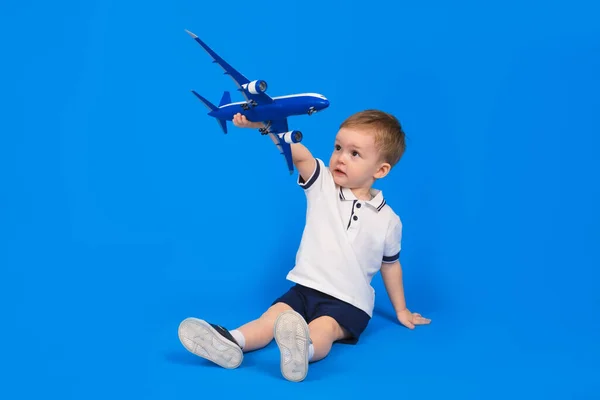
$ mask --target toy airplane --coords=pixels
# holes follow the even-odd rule
[[[246,116],[248,120],[255,122],[263,122],[267,127],[258,129],[262,135],[269,135],[285,159],[291,175],[294,170],[291,153],[290,143],[299,143],[302,139],[302,132],[288,129],[287,117],[306,114],[311,115],[328,107],[330,102],[322,95],[315,93],[307,93],[287,95],[276,97],[271,97],[266,94],[267,84],[264,80],[250,80],[236,70],[219,56],[194,34],[186,30],[189,35],[194,38],[222,69],[231,77],[246,100],[241,102],[231,102],[230,92],[225,91],[221,99],[218,107],[193,90],[193,94],[200,99],[209,110],[208,115],[216,119],[224,133],[228,133],[226,121],[232,121],[235,114],[240,113]]]

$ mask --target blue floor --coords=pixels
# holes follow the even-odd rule
[[[600,30],[592,2],[439,2],[427,3],[366,2],[320,3],[235,0],[221,5],[179,1],[170,3],[72,2],[5,5],[0,13],[3,62],[0,131],[0,287],[3,372],[0,385],[1,399],[134,399],[249,398],[339,398],[586,399],[600,398],[600,291],[600,221],[599,156]],[[194,89],[216,104],[225,89],[241,100],[231,81],[183,30],[192,30],[250,79],[266,79],[271,95],[319,91],[332,102],[324,113],[289,120],[316,156],[328,160],[337,127],[346,116],[364,108],[380,108],[398,115],[408,135],[408,150],[397,168],[378,186],[405,223],[402,257],[408,306],[433,320],[431,325],[408,331],[397,322],[379,276],[373,281],[377,294],[375,317],[357,346],[335,345],[329,357],[311,366],[307,379],[298,385],[282,380],[276,345],[247,355],[239,370],[224,370],[186,352],[177,339],[177,325],[191,315],[234,328],[259,315],[291,284],[284,277],[293,264],[303,225],[306,200],[271,141],[256,131],[233,128],[225,136],[190,90]]]

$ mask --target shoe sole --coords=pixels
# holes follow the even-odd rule
[[[280,352],[280,366],[282,374],[288,381],[299,382],[305,379],[308,371],[308,356],[310,343],[308,326],[302,317],[294,311],[285,311],[279,315],[275,322],[274,331],[274,337],[279,348]]]
[[[208,360],[224,368],[231,369],[237,368],[241,363],[243,359],[243,353],[241,348],[221,335],[205,321],[195,318],[187,318],[180,323],[178,330],[179,339],[183,346],[191,353]]]

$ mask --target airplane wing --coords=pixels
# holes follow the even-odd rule
[[[202,47],[212,58],[214,63],[217,63],[225,72],[225,74],[230,76],[247,101],[254,101],[258,104],[268,104],[273,103],[273,99],[265,93],[254,94],[249,92],[246,88],[251,81],[231,66],[202,41],[199,37],[190,31],[186,30],[186,31],[195,41],[199,43]]]
[[[285,119],[272,120],[269,129],[269,135],[280,152],[284,156],[290,175],[293,174],[294,168],[292,157],[290,144],[281,139],[278,134],[286,132],[289,130],[288,127],[287,118],[283,118]]]

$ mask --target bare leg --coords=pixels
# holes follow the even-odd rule
[[[312,321],[309,325],[310,336],[314,347],[314,353],[310,362],[316,362],[326,357],[329,353],[334,342],[345,338],[350,335],[338,324],[336,320],[328,316],[323,316]]]
[[[275,322],[278,316],[284,311],[291,310],[290,306],[284,303],[276,303],[271,307],[257,319],[247,323],[237,329],[242,333],[245,339],[245,345],[243,349],[244,352],[248,352],[265,347],[267,345],[273,340],[273,331]]]

